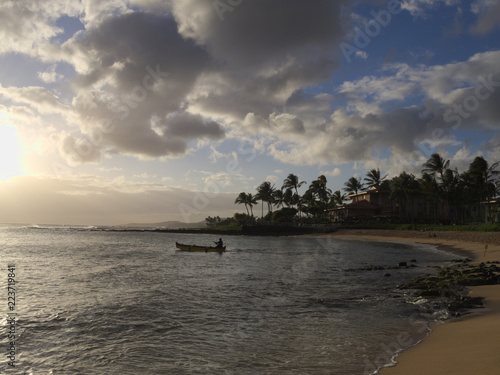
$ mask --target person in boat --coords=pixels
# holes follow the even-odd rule
[[[215,243],[217,248],[221,248],[223,247],[223,243],[222,238],[218,238],[220,239],[216,242]]]

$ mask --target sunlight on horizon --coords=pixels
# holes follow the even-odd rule
[[[9,179],[24,174],[22,159],[22,150],[21,139],[16,128],[7,124],[3,117],[0,113],[0,181]]]

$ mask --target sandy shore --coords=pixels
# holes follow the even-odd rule
[[[470,288],[470,296],[481,296],[486,298],[486,308],[463,318],[453,320],[434,328],[430,336],[420,344],[405,351],[398,357],[396,366],[382,370],[381,375],[498,375],[500,367],[500,285],[474,287]],[[476,263],[500,260],[500,233],[460,232],[436,232],[436,237],[429,238],[429,232],[420,232],[381,230],[343,230],[329,235],[336,238],[407,242],[425,243],[438,245],[441,249],[467,255]]]

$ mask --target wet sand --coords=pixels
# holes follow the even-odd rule
[[[500,367],[500,285],[471,287],[469,295],[485,297],[485,309],[475,310],[473,313],[462,318],[451,320],[434,328],[432,333],[420,344],[405,351],[396,359],[398,365],[381,370],[381,375],[498,375]],[[325,236],[331,236],[335,238],[424,243],[437,245],[444,250],[467,256],[477,263],[500,260],[500,233],[486,232],[435,232],[437,237],[429,237],[429,232],[421,232],[386,230],[342,230]]]

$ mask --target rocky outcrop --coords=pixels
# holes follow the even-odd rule
[[[450,267],[444,267],[440,269],[437,275],[427,275],[407,282],[398,286],[399,289],[405,289],[410,290],[413,295],[417,297],[423,297],[434,302],[438,301],[449,311],[452,316],[458,316],[468,309],[474,308],[482,306],[482,297],[471,297],[467,296],[467,287],[471,286],[500,284],[500,267],[496,265],[500,262],[486,263],[482,263],[478,265],[471,265],[467,262],[463,262]]]

